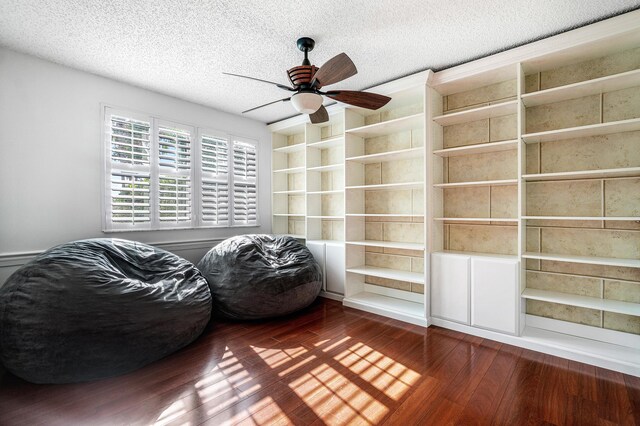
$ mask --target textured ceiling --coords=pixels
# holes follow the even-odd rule
[[[428,68],[437,70],[636,8],[640,5],[640,0],[355,0],[294,1],[226,0],[191,1],[161,0],[0,0],[0,45],[76,68],[233,113],[288,96],[286,92],[264,84],[222,75],[223,71],[248,75],[283,83],[287,82],[285,70],[300,63],[303,56],[294,43],[299,36],[310,36],[316,40],[316,48],[310,55],[311,62],[319,66],[334,55],[346,51],[360,71],[357,75],[330,88],[360,90]],[[271,122],[295,114],[290,104],[281,102],[246,115],[257,120]]]

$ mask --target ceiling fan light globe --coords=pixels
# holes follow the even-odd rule
[[[296,94],[291,97],[291,101],[295,109],[299,112],[305,114],[313,114],[322,106],[323,100],[322,96],[318,94],[314,93],[308,93],[302,92]]]

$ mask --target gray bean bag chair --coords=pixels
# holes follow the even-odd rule
[[[173,254],[144,244],[119,239],[92,239],[68,243],[50,249],[16,271],[0,289],[0,358],[7,370],[24,379],[36,383],[66,383],[86,381],[126,373],[167,355],[188,344],[201,334],[211,316],[211,297],[206,281],[193,264]]]
[[[289,314],[310,305],[321,291],[322,279],[321,268],[307,248],[291,237],[263,235],[245,235],[230,238],[213,247],[202,259],[197,266],[209,283],[213,301],[214,312],[226,318],[248,320],[267,318]]]

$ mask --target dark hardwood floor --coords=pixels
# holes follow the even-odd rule
[[[0,379],[0,425],[79,425],[164,424],[187,425],[258,424],[299,425],[345,424],[434,425],[446,424],[555,425],[640,425],[640,378],[630,376],[435,327],[426,329],[344,307],[337,302],[321,299],[298,315],[276,320],[250,323],[214,322],[198,340],[181,351],[131,374],[95,382],[70,385],[33,385],[6,373]]]

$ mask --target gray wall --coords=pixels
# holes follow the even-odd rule
[[[245,233],[267,233],[271,231],[270,182],[270,163],[271,139],[265,124],[66,67],[0,47],[0,286],[15,268],[37,253],[55,245],[77,239],[97,237],[116,237],[156,244],[193,260],[205,253],[207,246],[228,236]],[[216,129],[259,140],[259,227],[190,230],[102,233],[101,204],[103,127],[100,112],[102,103],[125,109],[148,113],[167,119]]]

